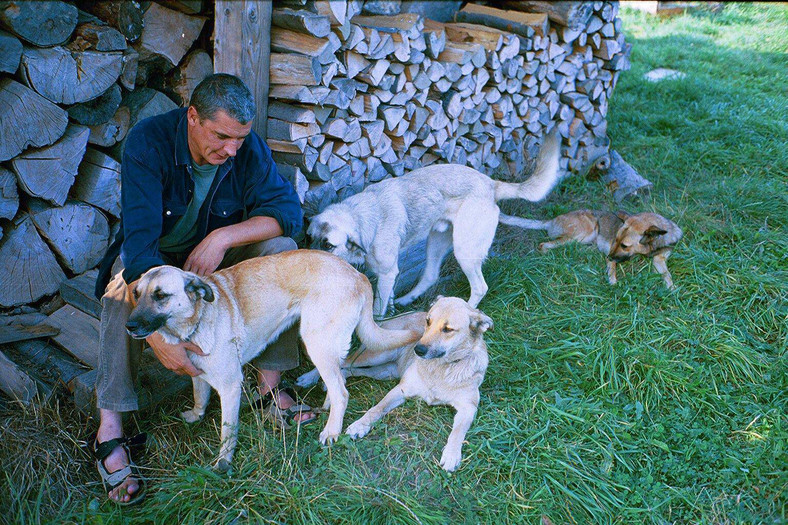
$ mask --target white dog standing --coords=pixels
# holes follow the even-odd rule
[[[452,430],[442,453],[440,464],[447,471],[455,471],[462,459],[461,451],[464,438],[474,419],[480,399],[479,388],[484,378],[489,359],[483,334],[494,325],[490,318],[461,299],[452,297],[439,297],[427,313],[419,312],[398,319],[394,327],[415,330],[420,327],[425,330],[419,342],[396,350],[365,352],[347,368],[343,368],[347,375],[366,375],[380,377],[401,372],[401,381],[381,401],[348,427],[346,433],[355,439],[366,436],[373,424],[410,397],[418,397],[431,405],[448,404],[456,409]]]
[[[453,247],[455,256],[471,287],[470,305],[475,308],[489,290],[482,273],[482,265],[492,243],[498,223],[499,209],[496,203],[508,199],[524,199],[536,202],[546,197],[560,178],[559,159],[560,143],[556,131],[547,136],[537,159],[536,168],[532,176],[522,184],[496,181],[472,168],[456,164],[434,165],[418,169],[401,177],[384,180],[341,202],[331,205],[313,218],[307,232],[313,240],[312,247],[331,252],[357,266],[363,265],[378,278],[374,312],[380,318],[387,310],[399,270],[398,259],[401,250],[426,239],[426,265],[422,277],[410,292],[396,301],[397,305],[408,305],[437,281],[442,261]]]

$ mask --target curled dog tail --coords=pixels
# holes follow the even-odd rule
[[[527,180],[521,183],[511,183],[499,181],[495,181],[495,198],[496,202],[507,199],[524,199],[530,201],[539,201],[546,197],[560,178],[560,167],[559,163],[560,153],[560,141],[556,127],[544,140],[538,155],[534,172]]]
[[[410,330],[389,330],[381,328],[374,320],[373,315],[373,293],[372,288],[365,276],[363,280],[365,286],[363,291],[364,301],[361,312],[359,322],[356,328],[356,333],[361,341],[366,347],[374,352],[379,351],[384,351],[404,346],[414,342],[422,336],[419,332]]]
[[[531,230],[547,230],[549,226],[550,221],[542,221],[511,216],[501,213],[499,216],[499,223]]]

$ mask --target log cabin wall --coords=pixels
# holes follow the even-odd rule
[[[556,126],[563,140],[562,167],[582,174],[607,147],[606,118],[608,104],[621,70],[628,69],[629,45],[624,40],[617,2],[490,2],[367,0],[288,0],[231,2],[202,0],[34,2],[0,0],[0,328],[12,322],[18,340],[20,327],[46,321],[62,332],[49,343],[38,340],[0,349],[38,371],[37,380],[52,373],[81,399],[89,399],[90,379],[67,365],[46,368],[42,363],[71,362],[92,368],[83,334],[96,332],[100,305],[92,296],[95,268],[118,228],[121,155],[127,130],[142,119],[186,104],[196,83],[215,70],[237,73],[268,97],[256,129],[265,134],[281,173],[294,184],[308,219],[330,204],[362,190],[366,185],[435,163],[464,163],[496,178],[523,179],[544,135]],[[270,17],[270,52],[254,48],[267,35],[247,36],[265,25],[257,16]],[[233,71],[232,55],[221,55],[220,44],[233,41],[244,63]],[[246,9],[243,28],[234,27],[226,9]],[[270,60],[267,79],[259,67],[266,55]],[[404,263],[401,281],[412,280],[406,269],[413,263]],[[41,331],[30,330],[29,338],[41,337]]]

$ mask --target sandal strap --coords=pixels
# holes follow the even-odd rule
[[[138,447],[144,445],[147,439],[147,433],[140,433],[130,437],[122,437],[109,440],[102,443],[96,443],[93,452],[94,458],[101,462],[105,459],[119,446],[126,448],[128,454],[128,449]]]
[[[313,409],[309,405],[303,404],[298,404],[281,411],[282,415],[285,419],[288,425],[293,425],[297,416],[309,413],[314,413]],[[316,416],[304,421],[298,422],[303,425],[304,424],[311,422],[316,419]]]

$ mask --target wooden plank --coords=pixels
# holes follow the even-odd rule
[[[11,324],[4,326],[0,326],[0,344],[4,344],[9,343],[58,335],[60,331],[59,328],[43,324],[29,326],[18,324]]]
[[[271,21],[272,5],[270,1],[262,0],[216,0],[215,6],[214,49],[214,72],[233,74],[241,78],[251,91],[255,100],[257,112],[253,127],[254,131],[265,140],[267,136],[267,129],[271,35]]]
[[[46,324],[59,328],[61,332],[52,339],[62,348],[84,363],[94,368],[98,367],[99,327],[99,321],[94,318],[70,305],[66,305],[49,316]]]
[[[35,382],[18,366],[0,351],[0,389],[11,398],[19,401],[25,404],[29,403],[37,393],[37,388]]]
[[[62,282],[60,286],[60,294],[64,301],[93,317],[99,320],[102,307],[100,301],[95,298],[94,291],[98,273],[98,269],[93,269],[66,281]]]

